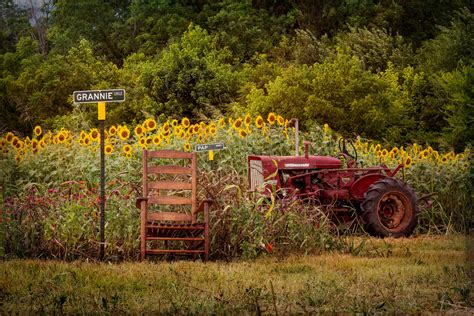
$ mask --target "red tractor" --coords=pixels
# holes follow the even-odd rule
[[[394,177],[404,165],[399,165],[393,171],[384,165],[373,167],[359,167],[356,149],[352,143],[342,139],[339,143],[340,155],[346,162],[344,169],[342,159],[326,156],[309,156],[309,142],[305,142],[305,156],[273,156],[253,155],[248,157],[249,179],[251,190],[260,192],[265,195],[275,194],[281,199],[299,199],[323,206],[330,206],[334,213],[347,215],[338,218],[345,218],[354,208],[363,221],[366,231],[375,236],[384,237],[390,236],[395,237],[409,236],[413,231],[417,223],[418,208],[416,195],[412,188],[401,180]],[[347,149],[351,148],[351,155]]]

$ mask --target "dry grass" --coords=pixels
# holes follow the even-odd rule
[[[190,261],[146,263],[99,264],[84,262],[63,263],[58,261],[16,260],[3,262],[0,266],[0,293],[2,313],[20,312],[113,313],[131,312],[204,313],[262,312],[276,314],[317,311],[371,312],[421,312],[453,311],[463,313],[474,313],[472,293],[472,249],[465,248],[474,241],[472,236],[447,236],[443,237],[421,237],[406,239],[384,239],[349,238],[353,254],[327,253],[322,255],[292,256],[280,257],[278,253],[252,261],[222,262],[203,263]]]

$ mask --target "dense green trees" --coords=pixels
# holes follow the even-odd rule
[[[272,111],[299,118],[308,129],[314,123],[328,123],[335,129],[348,135],[361,134],[368,137],[402,143],[410,141],[425,142],[460,149],[472,142],[473,100],[474,20],[470,1],[428,1],[414,0],[392,1],[353,0],[323,1],[218,1],[118,0],[114,1],[56,0],[46,7],[31,26],[28,20],[28,10],[16,7],[11,0],[0,4],[0,129],[28,133],[35,124],[42,124],[46,127],[95,124],[95,108],[91,106],[73,106],[71,97],[73,90],[112,87],[126,88],[127,102],[108,107],[108,119],[115,123],[139,120],[148,115],[181,116],[203,119],[229,113],[241,114],[249,111],[264,114]]]

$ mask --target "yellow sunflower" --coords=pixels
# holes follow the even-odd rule
[[[241,129],[239,129],[238,133],[240,138],[245,138],[248,134],[245,130]]]
[[[218,121],[218,126],[222,128],[224,128],[226,126],[226,122],[225,118],[221,117]]]
[[[7,142],[12,143],[13,137],[14,139],[14,134],[12,132],[8,132],[5,138]]]
[[[273,112],[270,112],[268,115],[267,120],[270,125],[274,125],[276,121],[277,117],[276,116]]]
[[[162,140],[162,137],[159,137],[162,135],[155,135],[153,138],[153,144],[158,145],[160,145]]]
[[[188,128],[190,126],[190,122],[189,118],[185,117],[183,119],[182,117],[181,124],[182,126],[186,128]]]
[[[92,141],[96,141],[98,140],[100,135],[99,131],[95,128],[94,129],[93,128],[89,134],[89,136]]]
[[[122,149],[122,150],[124,154],[131,153],[132,149],[132,147],[128,144],[127,144],[123,146]]]
[[[278,125],[283,126],[284,126],[285,121],[283,117],[279,115],[277,117],[277,121]]]
[[[121,140],[127,140],[130,136],[130,131],[127,126],[123,126],[118,132],[118,134]]]
[[[134,130],[134,134],[138,137],[142,136],[144,134],[145,130],[143,126],[141,125],[137,125]]]
[[[42,133],[42,129],[41,127],[37,125],[37,126],[34,127],[34,133],[36,136],[40,136]]]
[[[264,121],[262,117],[263,116],[258,115],[255,120],[255,123],[256,127],[260,129],[261,128],[264,126]]]
[[[114,149],[112,145],[107,145],[104,147],[104,151],[106,155],[108,155],[112,154],[113,150]]]
[[[117,133],[117,129],[115,125],[112,125],[109,129],[108,131],[110,135],[115,135]]]
[[[250,114],[247,113],[244,119],[244,124],[248,127],[251,123],[252,119],[250,115]]]
[[[183,146],[184,150],[188,152],[191,150],[191,146],[189,142],[185,142]]]
[[[404,162],[403,163],[405,168],[407,168],[411,167],[411,166],[413,162],[412,158],[409,156],[407,156],[404,160]]]
[[[237,130],[238,129],[242,126],[242,120],[240,117],[238,118],[234,121],[232,127],[233,125],[233,128]]]

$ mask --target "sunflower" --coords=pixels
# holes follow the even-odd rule
[[[104,149],[105,153],[105,154],[109,155],[112,154],[113,150],[114,149],[112,145],[106,145]]]
[[[38,149],[38,145],[39,143],[37,139],[33,139],[31,143],[31,147],[35,150],[36,149]]]
[[[374,147],[374,152],[380,151],[381,150],[381,146],[382,145],[378,144]]]
[[[387,149],[383,149],[381,152],[381,156],[384,157],[385,157],[389,154],[388,153]]]
[[[113,124],[109,129],[108,131],[110,135],[115,135],[117,133],[117,129]]]
[[[144,134],[145,130],[143,126],[141,125],[137,125],[134,130],[134,134],[138,137],[142,136]]]
[[[127,152],[125,156],[130,159],[132,157],[132,153],[130,152],[128,152],[128,154]]]
[[[244,138],[249,134],[244,130],[242,129],[238,129],[240,130],[238,131],[239,137]]]
[[[156,121],[152,118],[150,118],[145,121],[145,124],[148,131],[151,131],[156,129],[157,125]]]
[[[405,168],[407,168],[411,167],[412,163],[413,162],[411,157],[409,156],[405,158],[403,163]]]
[[[91,144],[91,140],[90,136],[86,135],[83,140],[84,144],[84,145],[88,146],[87,145]]]
[[[169,132],[170,128],[169,123],[168,121],[164,123],[161,129],[163,129],[161,130],[165,133]]]
[[[146,144],[149,145],[153,142],[153,138],[151,137],[147,137],[146,140]]]
[[[283,126],[284,126],[285,122],[284,118],[282,116],[278,115],[277,117],[277,121],[278,125]]]
[[[188,128],[190,126],[190,122],[189,118],[185,117],[183,119],[182,117],[181,124],[182,126],[186,128]]]
[[[41,139],[38,144],[38,148],[40,149],[44,149],[46,146],[45,140],[43,139]]]
[[[157,145],[157,146],[161,144],[162,138],[161,134],[159,135],[155,135],[153,138],[153,144]]]
[[[146,149],[147,147],[147,142],[146,138],[140,138],[139,141],[139,143],[141,147]]]
[[[277,119],[275,114],[272,112],[271,111],[268,115],[267,120],[268,121],[270,125],[274,125],[276,121],[276,119]]]
[[[222,128],[225,128],[226,124],[226,122],[225,118],[221,117],[218,121],[218,126]]]
[[[131,153],[132,149],[132,147],[128,144],[127,144],[123,146],[122,149],[122,150],[124,154]]]
[[[177,127],[179,124],[178,120],[177,119],[173,119],[171,122],[171,124],[173,127]]]
[[[14,139],[14,134],[12,132],[8,132],[5,138],[6,141],[10,143],[12,143],[13,137]]]
[[[193,126],[193,133],[196,134],[199,132],[200,128],[200,126],[196,124],[196,125]]]
[[[247,113],[245,116],[244,120],[244,124],[248,127],[251,123],[252,120],[250,114]]]
[[[57,135],[57,141],[60,143],[62,143],[66,141],[66,137],[65,133],[61,132]]]
[[[191,146],[189,142],[185,142],[183,146],[184,150],[188,152],[191,150]]]
[[[261,128],[264,126],[264,121],[262,117],[263,116],[258,115],[255,120],[255,123],[256,127],[260,129]]]
[[[92,141],[96,141],[98,140],[100,135],[99,131],[95,128],[94,129],[93,128],[89,134],[90,137]]]
[[[233,128],[237,130],[238,129],[242,126],[242,120],[240,117],[238,118],[234,121],[232,127],[233,125]]]
[[[36,136],[40,136],[42,134],[42,130],[40,126],[38,126],[38,125],[34,127],[34,133]]]
[[[83,140],[87,134],[88,133],[86,133],[82,130],[81,129],[80,135],[80,139]]]
[[[393,147],[391,151],[391,154],[392,152],[394,156],[395,155],[398,153],[399,149],[397,147]]]
[[[118,134],[121,140],[127,140],[130,136],[130,131],[127,126],[123,126],[120,130],[119,128]]]
[[[215,136],[217,132],[217,127],[213,124],[212,123],[209,127],[209,133],[213,136]]]

